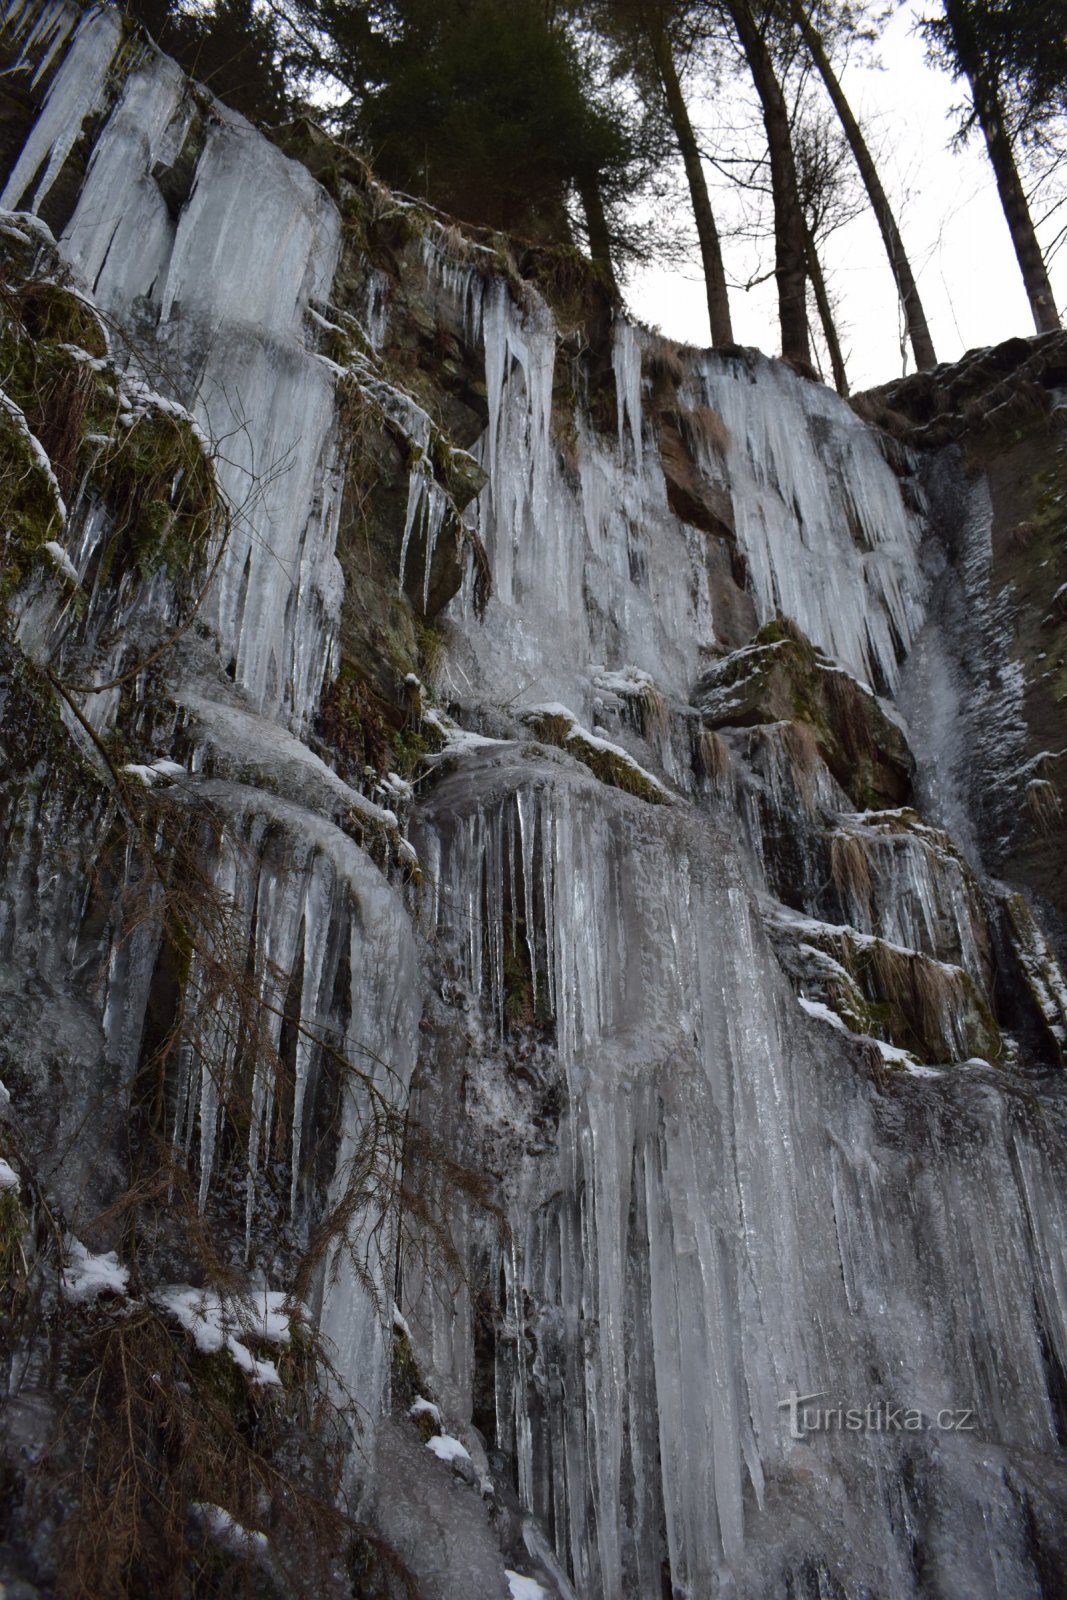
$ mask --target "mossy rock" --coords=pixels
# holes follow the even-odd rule
[[[1004,1053],[997,1021],[971,978],[966,972],[847,928],[804,929],[803,943],[826,958],[824,971],[820,972],[822,997],[853,1032],[879,1038],[908,1052],[921,1062],[943,1064],[975,1057],[997,1062]]]
[[[780,618],[761,627],[750,644],[715,664],[696,684],[692,696],[706,728],[753,727],[775,723],[801,723],[810,726],[820,753],[830,772],[858,809],[903,805],[911,798],[914,763],[901,731],[884,713],[874,695],[818,651],[793,622]]]
[[[394,1328],[391,1358],[391,1382],[393,1405],[407,1411],[423,1391],[423,1382],[411,1344],[406,1334],[400,1328]]]
[[[63,269],[53,248],[36,243],[32,253],[8,237],[4,246],[12,279],[0,346],[6,392],[17,411],[5,407],[0,418],[0,508],[6,536],[0,598],[9,597],[25,579],[36,551],[59,532],[62,522],[56,491],[36,447],[48,459],[61,494],[84,493],[98,500],[110,515],[111,536],[101,549],[92,581],[105,581],[114,568],[121,576],[133,566],[144,577],[163,567],[175,578],[195,572],[205,553],[212,533],[222,525],[223,507],[210,457],[192,422],[180,409],[143,391],[106,362],[106,337],[96,312],[61,278]]]
[[[522,720],[542,741],[570,752],[604,784],[624,791],[650,804],[670,803],[670,794],[661,784],[645,771],[624,751],[586,733],[569,714],[541,708],[525,713]]]
[[[57,487],[35,448],[26,419],[9,405],[0,405],[0,602],[9,599],[25,580],[39,551],[62,530],[64,518]]]

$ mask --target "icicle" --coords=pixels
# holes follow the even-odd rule
[[[81,133],[84,123],[105,107],[109,69],[121,36],[121,22],[117,13],[101,7],[87,12],[51,85],[41,112],[0,197],[0,208],[36,210],[47,197]],[[39,173],[31,196],[23,199],[29,186]]]
[[[637,474],[642,473],[643,445],[642,435],[643,421],[641,368],[642,364],[642,351],[632,324],[626,318],[616,317],[613,326],[612,362],[615,377],[619,454],[621,461],[626,459],[625,434],[629,431]]]

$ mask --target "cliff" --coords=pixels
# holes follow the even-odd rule
[[[3,259],[0,1006],[0,1247],[7,1286],[1,1576],[11,1595],[550,1597],[1055,1596],[1066,1582],[1065,982],[1062,973],[1062,417],[1058,343],[1032,340],[849,405],[762,355],[690,351],[631,325],[578,257],[471,232],[380,186],[359,160],[304,123],[265,136],[191,84],[112,10],[26,0],[4,20]]]

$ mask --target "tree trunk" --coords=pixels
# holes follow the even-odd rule
[[[1061,326],[1041,250],[1037,239],[1006,124],[997,81],[975,42],[965,8],[956,0],[942,0],[951,31],[955,56],[970,85],[975,115],[982,130],[1004,213],[1038,333],[1057,331]]]
[[[595,179],[582,181],[579,185],[579,199],[584,213],[591,259],[600,269],[606,283],[615,299],[621,299],[611,253],[611,238],[599,185]]]
[[[916,367],[927,371],[936,365],[936,357],[923,306],[893,213],[865,139],[828,57],[822,39],[799,0],[793,0],[792,13],[812,60],[821,76],[852,152],[878,224],[903,308]]]
[[[836,391],[843,396],[848,396],[849,387],[842,353],[824,276],[814,240],[809,229],[807,239],[807,253],[808,273],[812,286],[829,355]]]
[[[767,44],[748,0],[725,0],[725,7],[734,25],[760,100],[768,143],[775,222],[775,276],[777,281],[783,358],[810,370],[811,364],[806,301],[807,263],[807,227],[799,195],[788,110]]]
[[[727,288],[719,238],[713,214],[698,147],[679,79],[669,38],[661,23],[653,17],[647,17],[644,26],[662,86],[670,119],[683,161],[689,188],[705,278],[712,345],[717,348],[733,345],[734,341]]]

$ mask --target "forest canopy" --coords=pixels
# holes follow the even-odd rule
[[[127,8],[188,71],[243,113],[267,125],[308,109],[334,133],[362,150],[382,179],[462,221],[549,243],[576,244],[592,257],[613,293],[630,267],[657,256],[678,258],[683,233],[696,240],[714,346],[733,344],[731,297],[754,282],[731,282],[726,264],[734,238],[767,245],[778,299],[782,355],[803,371],[825,362],[843,393],[849,382],[825,243],[836,230],[868,206],[877,226],[915,367],[930,368],[937,358],[906,238],[874,140],[847,98],[842,76],[850,57],[871,49],[890,10],[869,0],[216,0],[127,0]],[[1067,117],[1067,0],[930,0],[920,19],[929,54],[960,86],[958,137],[981,136],[1037,332],[1061,326],[1047,263],[1066,235],[1049,224],[1067,205],[1063,184],[1064,128]],[[724,129],[710,144],[704,131],[710,103]],[[718,210],[724,190],[732,197],[726,229]]]

